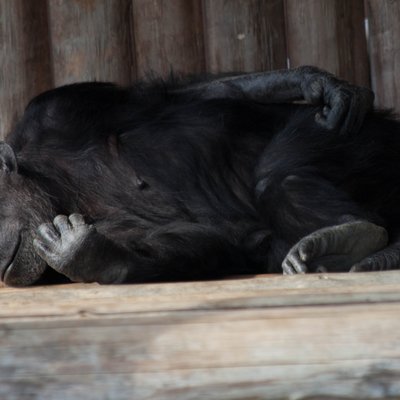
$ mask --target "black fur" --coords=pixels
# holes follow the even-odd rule
[[[95,237],[85,242],[87,252],[81,251],[82,263],[55,268],[73,280],[111,282],[206,278],[239,273],[280,272],[282,260],[293,245],[304,236],[320,228],[340,223],[346,215],[375,222],[386,227],[393,239],[397,236],[400,219],[400,125],[389,115],[376,112],[369,114],[360,132],[344,136],[323,129],[315,121],[316,107],[302,105],[264,105],[248,99],[202,99],[191,93],[180,93],[161,83],[124,88],[102,83],[86,83],[62,87],[40,95],[29,104],[23,118],[6,140],[15,152],[18,172],[4,172],[1,178],[2,254],[0,269],[4,281],[11,285],[24,285],[35,282],[47,266],[31,245],[40,224],[51,222],[56,215],[82,214],[87,222],[95,227]]]

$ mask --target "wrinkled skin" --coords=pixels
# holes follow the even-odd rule
[[[369,154],[375,150],[374,124],[395,124],[387,128],[389,137],[398,125],[375,115],[363,126],[363,119],[372,106],[373,96],[369,90],[352,86],[316,68],[304,67],[295,70],[230,77],[173,86],[145,85],[126,89],[99,83],[72,85],[43,94],[31,102],[17,127],[0,147],[1,191],[0,211],[2,219],[0,272],[2,281],[8,285],[25,286],[43,278],[50,267],[60,275],[77,282],[118,283],[136,281],[209,278],[239,273],[278,272],[283,267],[285,273],[313,272],[318,268],[330,269],[332,262],[322,266],[320,262],[335,250],[337,242],[347,243],[339,268],[357,270],[382,268],[382,264],[370,262],[375,253],[378,260],[387,259],[387,232],[382,225],[393,231],[385,212],[381,214],[365,210],[373,207],[343,198],[342,192],[351,197],[359,191],[365,196],[372,163],[379,163],[386,150],[378,148],[374,160],[362,171],[365,181],[353,182],[359,171],[350,164],[350,173],[344,174],[340,160],[358,149]],[[294,100],[305,100],[320,106],[276,105]],[[304,243],[315,252],[305,257],[301,256]],[[329,178],[327,183],[319,177],[320,170]],[[338,182],[345,175],[349,185]],[[394,268],[394,263],[387,263],[383,268]],[[348,215],[351,221],[343,223],[343,217]],[[382,180],[389,185],[389,177],[385,175]]]
[[[33,239],[36,235],[37,228],[43,221],[47,219],[52,207],[46,195],[39,192],[37,187],[32,187],[31,183],[18,174],[16,162],[14,157],[8,161],[8,166],[0,172],[0,197],[2,222],[0,232],[0,272],[1,280],[11,286],[26,286],[36,281],[46,268],[46,262],[34,251]],[[5,149],[0,145],[0,151]]]
[[[366,221],[353,221],[334,226],[320,229],[304,237],[292,247],[282,263],[283,273],[289,275],[307,273],[309,268],[321,272],[335,271],[340,272],[348,271],[358,262],[364,259],[371,254],[377,252],[387,246],[388,240],[388,235],[386,229]]]
[[[124,281],[127,275],[128,263],[128,259],[125,266],[120,257],[119,262],[115,264],[112,255],[115,250],[111,246],[106,244],[107,240],[96,232],[95,227],[90,224],[86,224],[82,215],[78,214],[72,214],[68,217],[64,215],[58,215],[52,223],[41,224],[38,229],[37,236],[33,242],[36,253],[50,266],[73,281],[78,282],[89,282],[96,281],[100,283],[120,283]],[[86,266],[91,264],[96,259],[98,267],[94,270],[87,271]]]

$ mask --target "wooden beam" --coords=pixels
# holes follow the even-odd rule
[[[138,285],[106,286],[82,284],[49,286],[18,289],[3,287],[0,291],[0,321],[18,321],[37,320],[37,318],[80,319],[83,314],[89,317],[100,315],[104,318],[113,318],[113,315],[151,312],[228,309],[274,307],[284,307],[321,304],[328,305],[350,304],[379,301],[392,302],[400,301],[400,274],[396,271],[380,274],[332,274],[285,277],[274,275],[206,282],[168,283]],[[118,301],[122,298],[123,302]]]
[[[388,398],[399,398],[400,391],[400,270],[386,273],[313,275],[288,277],[280,276],[260,276],[220,281],[162,284],[112,286],[88,285],[67,285],[21,289],[0,288],[0,398],[14,399],[43,398],[55,399],[62,390],[63,399],[195,399],[199,398],[230,399]]]

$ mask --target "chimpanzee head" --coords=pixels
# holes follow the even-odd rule
[[[24,286],[34,283],[42,274],[46,267],[46,263],[35,253],[33,246],[33,239],[37,228],[42,222],[50,220],[52,209],[50,201],[47,195],[37,187],[31,179],[18,172],[17,158],[12,148],[4,142],[0,142],[0,280],[10,286]]]

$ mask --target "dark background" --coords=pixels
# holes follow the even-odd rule
[[[186,73],[233,71],[255,71],[277,69],[307,64],[317,65],[355,83],[372,86],[377,95],[376,105],[400,109],[400,0],[0,0],[0,137],[3,137],[31,97],[46,89],[66,83],[84,80],[107,80],[126,84],[144,76],[150,71],[165,77],[171,70]]]

